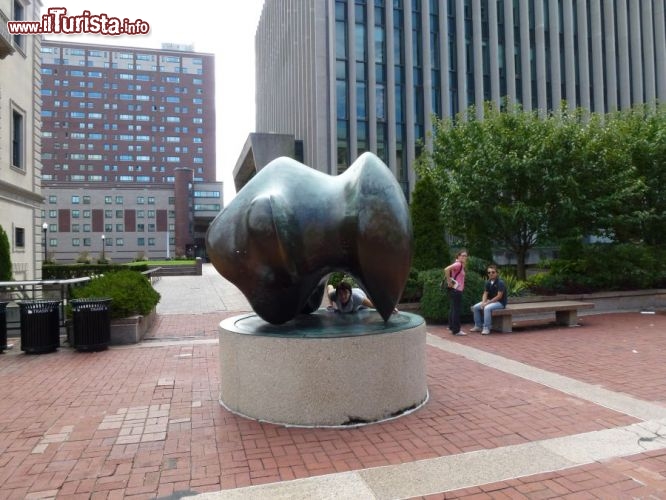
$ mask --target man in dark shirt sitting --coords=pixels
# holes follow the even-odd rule
[[[507,303],[507,292],[505,282],[500,279],[496,266],[491,265],[487,267],[488,279],[485,284],[485,287],[481,301],[472,307],[475,326],[469,331],[474,332],[480,332],[484,335],[489,334],[492,323],[492,310],[501,309],[505,307]],[[483,310],[483,324],[481,318],[481,313]]]

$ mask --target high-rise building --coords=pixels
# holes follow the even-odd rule
[[[205,230],[222,207],[222,184],[216,181],[214,55],[193,52],[192,47],[169,44],[157,49],[85,44],[45,40],[42,44],[42,153],[45,205],[44,218],[49,230],[49,257],[69,262],[86,254],[94,259],[101,255],[119,261],[132,260],[142,255],[149,258],[175,257],[181,255],[203,255]]]
[[[501,106],[506,102],[519,102],[525,110],[558,110],[564,100],[569,108],[583,107],[595,112],[604,113],[642,103],[666,102],[666,14],[662,0],[266,0],[256,34],[256,131],[291,135],[302,141],[305,164],[333,175],[343,170],[364,151],[372,151],[385,161],[407,193],[414,187],[415,175],[412,165],[422,147],[432,147],[432,115],[447,117],[466,112],[471,104],[482,117],[484,102],[491,101]]]
[[[38,93],[40,77],[40,41],[38,37],[9,33],[7,21],[32,21],[38,19],[40,2],[32,2],[17,0],[0,0],[0,223],[9,239],[13,279],[18,280],[34,280],[40,278],[44,252],[41,213],[43,198],[41,194],[40,132],[40,97]]]

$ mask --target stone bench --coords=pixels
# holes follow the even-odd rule
[[[523,303],[509,303],[506,308],[492,311],[492,326],[494,330],[498,330],[502,332],[512,332],[513,316],[534,314],[555,313],[555,319],[557,324],[567,326],[576,326],[578,323],[578,310],[594,308],[594,304],[590,302],[583,302],[577,301],[566,300],[562,301],[531,302]]]

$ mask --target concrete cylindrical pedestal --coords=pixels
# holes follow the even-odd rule
[[[220,362],[220,403],[233,412],[253,419],[286,425],[303,426],[347,426],[376,422],[404,414],[422,405],[428,398],[425,363],[426,332],[424,318],[408,313],[393,314],[387,323],[373,309],[352,314],[332,313],[323,309],[278,326],[268,324],[254,314],[232,317],[221,322],[219,350]]]

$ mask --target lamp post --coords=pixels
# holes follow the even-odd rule
[[[47,237],[48,225],[45,221],[42,225],[43,237],[44,255],[43,260],[45,263],[48,259],[47,258]]]
[[[101,235],[102,245],[102,262],[104,263],[106,262],[105,257],[105,235],[103,234]]]

